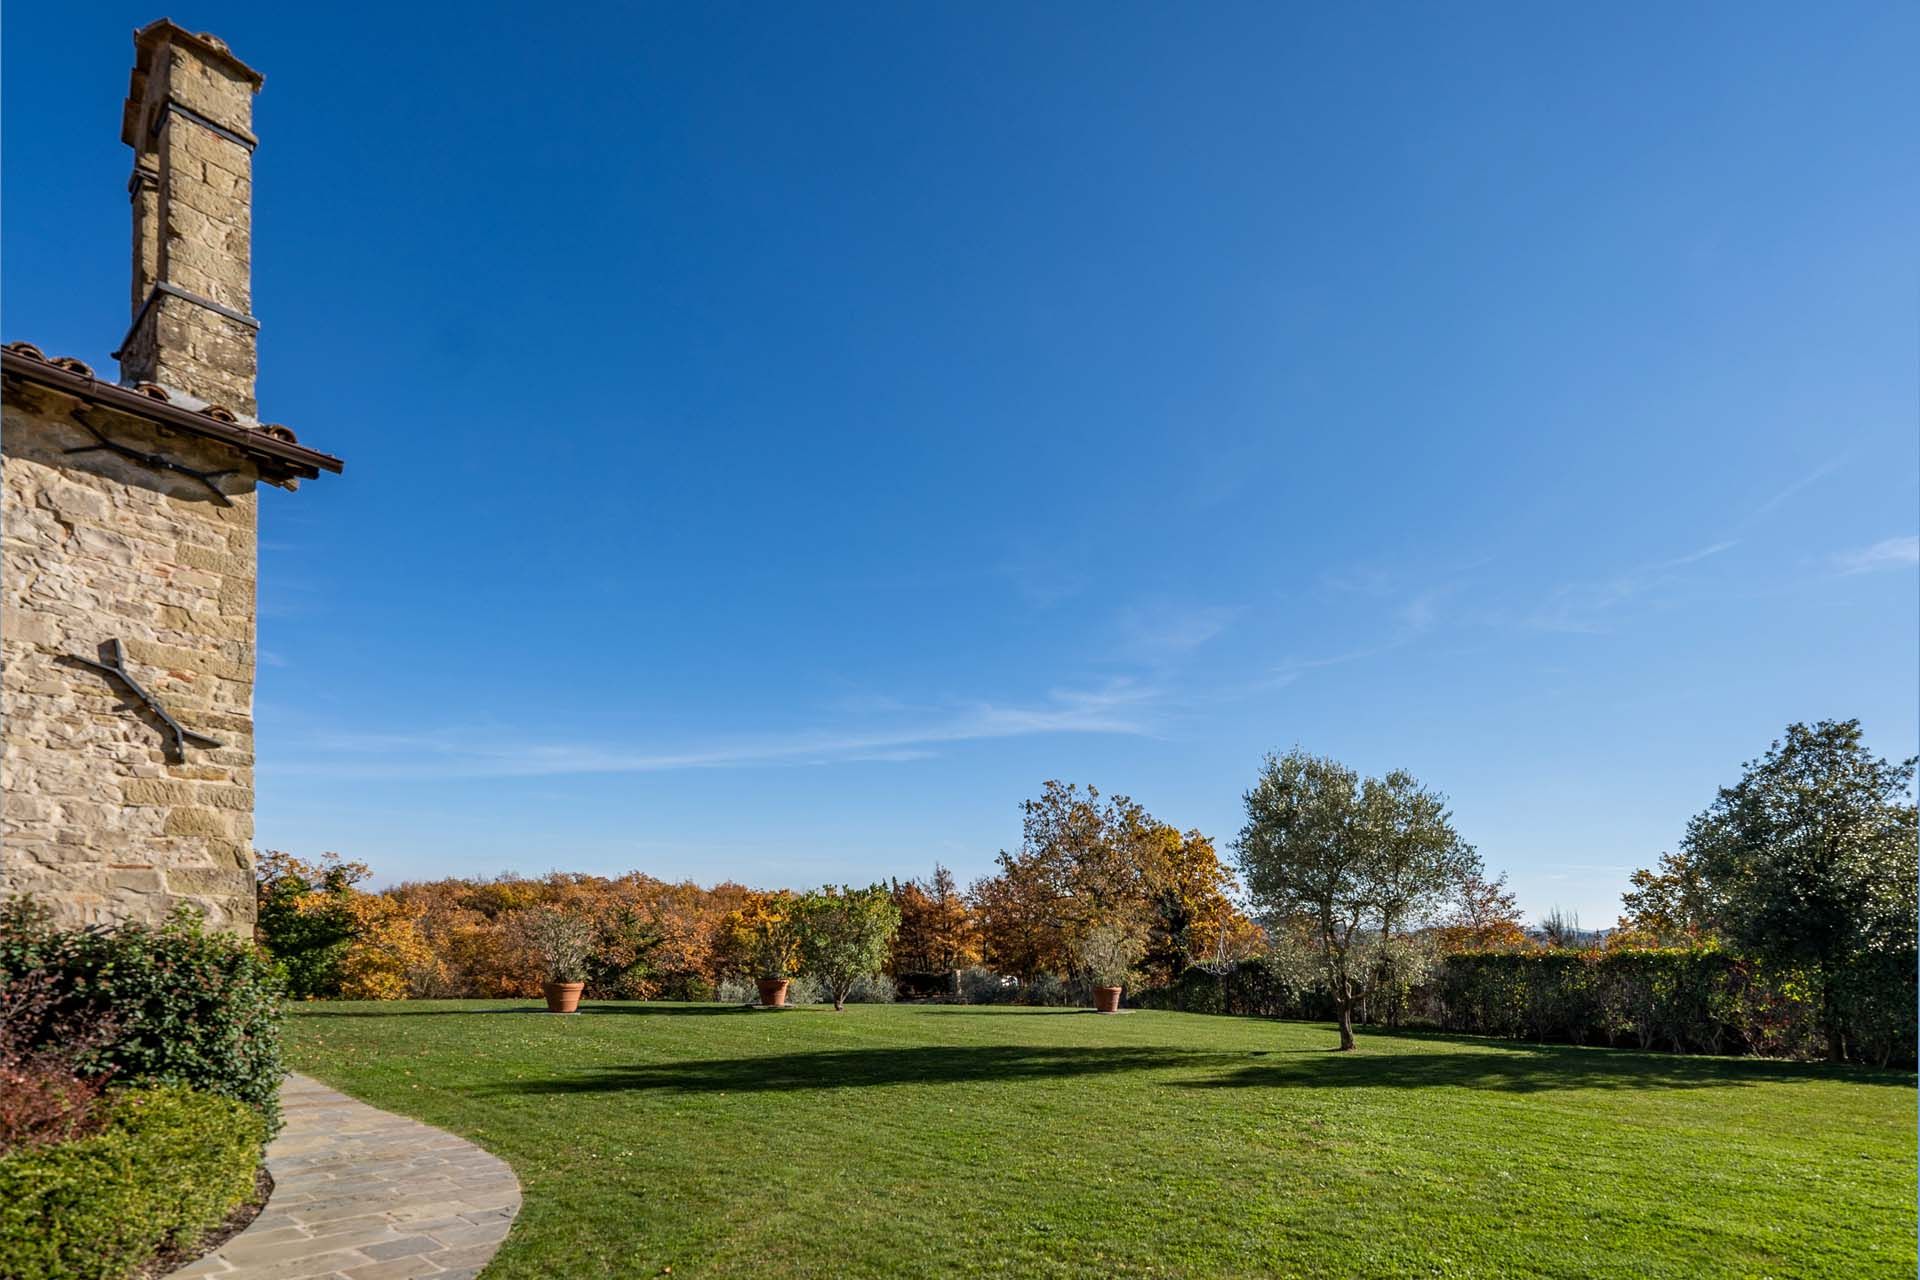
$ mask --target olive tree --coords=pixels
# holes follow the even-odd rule
[[[1268,918],[1309,920],[1339,1020],[1340,1049],[1352,1050],[1354,1013],[1372,981],[1368,959],[1392,951],[1377,946],[1423,920],[1478,861],[1454,831],[1443,799],[1403,771],[1368,780],[1339,762],[1295,749],[1282,756],[1269,755],[1253,788],[1245,794],[1247,820],[1235,844],[1239,869],[1253,905]]]
[[[846,998],[860,980],[881,972],[901,916],[887,885],[876,884],[864,889],[828,886],[799,898],[793,905],[791,919],[797,936],[801,968],[830,992],[836,1012],[844,1009]]]

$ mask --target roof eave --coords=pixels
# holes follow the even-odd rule
[[[342,473],[344,462],[336,457],[266,433],[263,429],[235,424],[155,398],[144,393],[11,350],[0,350],[0,371],[7,379],[30,383],[158,425],[228,445],[262,464],[263,475],[271,471],[289,478],[316,478],[320,472]]]

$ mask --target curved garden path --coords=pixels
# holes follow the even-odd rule
[[[260,1217],[213,1253],[173,1273],[167,1280],[216,1277],[228,1280],[410,1280],[417,1277],[453,1280],[476,1276],[503,1242],[522,1201],[518,1181],[505,1162],[453,1134],[363,1104],[302,1075],[291,1075],[280,1090],[286,1126],[268,1148],[266,1161],[276,1185]]]

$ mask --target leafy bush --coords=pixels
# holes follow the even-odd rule
[[[0,1156],[19,1149],[73,1139],[97,1131],[106,1121],[99,1102],[107,1077],[82,1073],[78,1064],[84,1056],[111,1041],[118,1027],[107,1019],[88,1024],[69,1018],[63,1022],[54,1012],[62,997],[50,974],[36,970],[0,983]]]
[[[256,858],[257,911],[255,937],[284,968],[289,996],[298,1000],[339,996],[342,984],[341,965],[355,937],[356,922],[352,908],[353,886],[369,878],[371,872],[365,863],[343,861],[335,854],[325,854],[319,862],[309,862],[277,850],[260,851]]]
[[[247,1103],[277,1129],[277,1091],[284,1072],[281,1056],[282,986],[277,968],[252,944],[229,935],[205,933],[198,915],[182,909],[158,927],[131,922],[109,927],[56,929],[47,910],[22,899],[0,904],[0,986],[22,981],[50,983],[60,996],[39,1010],[20,1034],[24,1047],[60,1044],[69,1026],[109,1022],[116,1028],[111,1038],[79,1055],[73,1066],[84,1076],[110,1075],[116,1084],[166,1083],[184,1085]]]
[[[728,999],[716,984],[698,975],[673,975],[659,985],[655,998],[673,1001],[707,1002]]]
[[[858,979],[845,995],[845,1001],[849,1003],[893,1003],[898,998],[897,985],[893,978],[883,974],[870,974]]]
[[[787,1003],[791,1005],[813,1005],[829,1002],[831,997],[822,983],[808,975],[795,975],[789,981]]]
[[[1036,974],[1019,992],[1019,1003],[1051,1007],[1075,1007],[1092,1004],[1091,984],[1083,979],[1069,979],[1053,973],[1043,971]]]
[[[267,1124],[257,1111],[232,1100],[175,1086],[117,1092],[107,1096],[107,1126],[97,1134],[0,1158],[0,1275],[48,1280],[118,1280],[165,1246],[184,1246],[217,1225],[252,1194]]]

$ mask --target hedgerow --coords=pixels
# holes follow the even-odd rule
[[[112,1092],[106,1102],[110,1114],[102,1132],[55,1145],[21,1150],[0,1159],[0,1276],[61,1280],[117,1280],[167,1246],[185,1246],[222,1222],[253,1193],[267,1123],[257,1110],[234,1100],[174,1086]]]
[[[1817,983],[1805,970],[1775,967],[1710,946],[1683,948],[1461,953],[1444,957],[1427,998],[1438,1023],[1449,1030],[1514,1038],[1609,1044],[1677,1052],[1747,1053],[1781,1057],[1817,1057],[1824,1051]],[[1839,986],[1848,1001],[1850,1040],[1857,1058],[1882,1065],[1915,1057],[1915,965],[1910,953],[1874,967],[1860,966],[1841,976]]]

